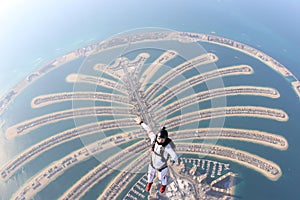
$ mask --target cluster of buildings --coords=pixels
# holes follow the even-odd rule
[[[171,88],[167,91],[155,98],[150,104],[154,107],[149,109],[153,109],[159,105],[163,104],[168,100],[187,89],[203,82],[210,79],[214,78],[218,78],[223,75],[223,76],[227,75],[238,75],[246,73],[246,75],[249,71],[248,70],[252,71],[252,69],[250,66],[246,66],[242,65],[242,66],[229,67],[204,73],[191,77],[191,78],[181,82]],[[210,97],[208,92],[207,94],[207,98]],[[205,93],[201,95],[204,95],[203,98],[205,98],[205,94]],[[244,69],[246,68],[247,70]]]
[[[95,85],[100,85],[100,86],[108,88],[124,93],[126,90],[125,86],[119,82],[114,81],[106,78],[94,76],[85,75],[79,74],[81,75],[75,75],[73,76],[72,74],[67,77],[67,81],[71,82],[75,82],[80,83],[80,82],[87,83]]]
[[[179,125],[187,124],[192,122],[194,121],[207,120],[213,118],[220,117],[241,116],[261,117],[275,119],[279,121],[287,121],[288,116],[285,112],[281,110],[277,110],[269,108],[262,107],[248,106],[234,106],[232,107],[226,107],[207,109],[193,112],[185,114],[185,115],[186,116],[181,118],[181,116],[172,118],[166,121],[165,125],[170,129],[177,127]]]
[[[84,195],[87,191],[110,173],[115,169],[114,167],[119,165],[127,161],[127,159],[137,154],[149,145],[144,142],[140,142],[112,156],[92,170],[86,175],[73,185],[60,199],[70,199],[79,198]],[[15,194],[14,199],[31,199],[32,195],[38,192],[50,182],[58,176],[64,171],[72,165],[74,165],[90,157],[91,155],[91,151],[84,148],[81,150],[75,152],[73,156],[69,156],[50,166],[36,177],[32,180],[26,185],[25,185]],[[101,148],[98,148],[98,153]]]
[[[188,105],[194,104],[195,102],[199,102],[211,99],[212,98],[220,96],[226,96],[239,94],[258,95],[272,96],[274,98],[278,96],[278,94],[274,89],[270,88],[264,88],[252,87],[244,86],[246,87],[237,86],[236,87],[217,89],[206,91],[201,92],[193,96],[182,99],[171,104],[165,107],[155,116],[156,119],[160,119],[162,117],[172,113],[181,108]],[[163,95],[163,94],[157,97],[154,102],[149,105],[149,109],[153,110],[164,103],[172,97],[174,97],[174,93],[171,93],[171,94],[167,96]]]
[[[130,200],[145,199],[152,200],[156,199],[165,200],[169,199],[176,200],[180,200],[184,199],[188,200],[207,199],[217,200],[224,199],[231,199],[233,193],[234,181],[233,179],[228,179],[228,177],[235,177],[234,173],[227,171],[230,169],[229,164],[219,162],[205,159],[181,157],[179,162],[171,168],[169,170],[169,179],[166,192],[162,194],[159,193],[160,182],[155,178],[150,194],[144,190],[147,183],[147,174],[143,175],[137,182],[132,185],[123,199]],[[217,165],[221,166],[217,175],[218,179],[214,179],[215,172],[213,170]],[[209,173],[211,178],[209,180],[208,178]],[[212,163],[214,167],[210,167]],[[225,184],[228,187],[224,187]]]
[[[37,144],[31,147],[20,154],[14,159],[5,165],[1,170],[1,179],[5,180],[9,177],[18,169],[23,165],[39,155],[44,152],[58,145],[76,138],[86,135],[94,133],[99,132],[99,130],[112,129],[122,127],[128,127],[135,126],[135,123],[131,120],[125,119],[117,120],[105,121],[91,124],[79,127],[62,132],[44,140]]]
[[[141,156],[139,156],[133,161],[115,178],[114,179],[104,192],[102,192],[100,200],[101,199],[117,199],[121,192],[128,189],[129,185],[131,184],[135,177],[139,176],[141,171],[149,164],[150,160],[149,156],[149,152],[145,151]],[[133,193],[140,199],[144,198],[145,196],[144,192],[145,192],[143,184],[136,184],[132,187],[134,188]]]
[[[257,156],[255,156],[249,153],[234,149],[220,146],[216,145],[200,144],[188,144],[180,143],[182,144],[177,144],[177,150],[180,151],[192,153],[197,153],[206,155],[215,156],[226,158],[242,164],[249,167],[253,168],[257,171],[262,173],[268,178],[273,180],[277,180],[281,175],[281,169],[275,164],[271,162]]]
[[[85,100],[104,101],[120,103],[124,104],[128,104],[129,102],[128,97],[116,94],[111,94],[99,92],[72,92],[68,93],[63,93],[51,94],[34,98],[32,102],[32,107],[34,108],[43,106],[51,104],[58,102],[66,101],[79,100]]]
[[[178,66],[172,70],[163,75],[157,80],[156,80],[155,84],[152,84],[150,88],[145,91],[145,94],[143,98],[146,100],[144,101],[149,101],[154,94],[158,91],[171,80],[173,79],[180,74],[195,67],[199,65],[201,65],[216,61],[217,59],[217,57],[215,55],[211,54],[205,54],[200,56],[199,56],[192,60],[193,61],[188,61],[183,64]],[[172,93],[177,91],[173,91],[172,89]]]
[[[10,137],[9,135],[13,135],[15,136],[24,134],[28,132],[28,131],[38,127],[52,123],[57,121],[64,120],[72,118],[76,118],[80,117],[98,115],[108,115],[112,114],[121,115],[128,115],[129,113],[129,109],[123,108],[117,108],[113,109],[109,107],[87,107],[89,108],[84,108],[68,110],[59,112],[53,113],[33,119],[26,121],[9,128],[6,132],[6,135]]]

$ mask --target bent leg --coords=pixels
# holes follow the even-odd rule
[[[149,164],[148,171],[148,183],[152,183],[155,176],[155,174],[156,170]]]
[[[167,185],[167,176],[168,168],[163,169],[161,172],[158,172],[158,177],[161,182],[162,185]]]

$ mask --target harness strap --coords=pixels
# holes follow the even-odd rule
[[[154,154],[160,157],[161,161],[165,163],[167,162],[167,160],[164,156],[163,154],[160,154],[154,151],[153,152]]]
[[[150,164],[152,167],[153,168],[159,171],[160,172],[164,169],[168,167],[168,166],[166,162],[162,167],[158,168],[156,168],[154,167],[152,159],[151,160]]]
[[[168,157],[167,160],[164,156],[165,147],[173,140],[169,139],[168,137],[162,145],[162,148],[160,153],[155,152],[155,144],[157,143],[156,138],[157,140],[157,134],[156,137],[153,143],[152,144],[152,148],[151,148],[153,153],[161,158],[161,161],[165,163],[164,164],[162,167],[158,168],[158,169],[154,167],[153,162],[151,157],[151,161],[150,163],[152,167],[160,172],[164,169],[168,167],[167,164]]]

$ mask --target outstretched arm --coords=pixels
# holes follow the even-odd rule
[[[135,119],[136,123],[142,126],[144,130],[146,130],[148,134],[153,133],[152,129],[145,123],[142,121],[140,117],[139,117]]]
[[[155,135],[152,129],[145,123],[144,123],[140,117],[136,118],[135,120],[138,125],[141,125],[144,130],[147,131],[148,135],[151,140],[152,143],[155,138]]]

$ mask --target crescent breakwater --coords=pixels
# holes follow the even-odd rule
[[[144,33],[122,36],[117,37],[113,38],[103,41],[84,47],[78,49],[60,57],[40,67],[22,80],[15,86],[4,95],[0,100],[0,114],[7,108],[8,104],[14,100],[18,95],[22,91],[32,83],[44,75],[53,70],[71,61],[82,57],[86,57],[90,55],[115,48],[121,47],[130,43],[132,44],[146,42],[152,42],[166,40],[171,40],[183,42],[206,42],[224,46],[240,51],[249,55],[261,61],[285,77],[292,77],[296,81],[291,82],[291,85],[294,89],[297,95],[300,97],[300,83],[298,79],[284,66],[275,59],[256,49],[248,45],[226,38],[218,36],[198,33],[184,32],[147,32],[149,33]]]

